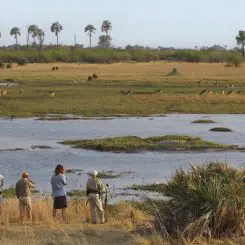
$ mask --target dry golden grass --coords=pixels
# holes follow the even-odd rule
[[[48,80],[54,80],[65,81],[75,79],[87,79],[88,76],[96,73],[101,80],[125,80],[161,82],[164,81],[192,81],[208,79],[226,81],[239,81],[245,79],[245,64],[237,68],[233,68],[225,67],[224,63],[211,64],[207,63],[201,63],[197,64],[193,63],[175,62],[161,62],[138,63],[125,63],[103,64],[72,64],[67,63],[45,64],[30,64],[23,66],[13,65],[13,69],[0,69],[0,76],[3,78],[12,78],[20,80],[25,79],[29,80],[33,79]],[[181,76],[166,76],[173,68],[177,68],[177,69]],[[59,66],[59,71],[52,71],[52,66]]]
[[[69,223],[64,225],[60,213],[55,221],[52,217],[52,201],[49,199],[34,199],[33,204],[33,210],[34,220],[32,224],[27,222],[23,225],[19,225],[19,216],[18,203],[17,199],[10,198],[7,203],[3,208],[3,213],[0,217],[0,244],[9,245],[20,245],[24,244],[31,245],[76,245],[80,244],[97,245],[161,245],[209,245],[224,245],[228,244],[233,245],[245,245],[245,240],[241,238],[240,239],[208,240],[197,238],[193,241],[183,239],[163,241],[161,237],[152,226],[152,217],[148,214],[137,208],[134,204],[126,203],[119,203],[109,207],[107,211],[108,223],[101,225],[102,224],[92,225],[89,221],[90,217],[89,208],[85,203],[85,199],[74,199],[69,201],[69,205],[67,212]]]

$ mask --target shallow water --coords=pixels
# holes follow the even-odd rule
[[[146,137],[173,134],[177,134],[199,136],[206,140],[223,143],[245,146],[245,115],[199,115],[173,114],[166,117],[136,118],[105,120],[82,120],[60,121],[40,121],[33,119],[0,120],[0,149],[24,148],[24,151],[9,152],[9,151],[0,151],[0,174],[5,175],[5,182],[8,186],[14,184],[23,170],[29,170],[33,179],[37,184],[40,190],[46,192],[50,192],[50,178],[55,165],[60,162],[64,164],[67,169],[79,169],[83,170],[82,175],[74,174],[67,174],[69,185],[69,189],[80,188],[84,188],[87,177],[86,173],[92,169],[122,171],[131,172],[123,174],[120,178],[103,180],[105,183],[109,183],[112,189],[117,193],[126,192],[122,188],[136,183],[141,184],[164,181],[171,175],[175,168],[182,167],[187,167],[189,163],[200,164],[205,161],[217,160],[222,161],[226,161],[236,166],[244,166],[244,152],[224,152],[184,153],[148,152],[132,154],[99,152],[76,149],[61,145],[56,143],[63,140],[128,135],[134,135]],[[228,133],[210,132],[209,129],[218,126],[231,128],[234,132]],[[191,121],[201,118],[211,119],[218,123],[213,124],[192,124]],[[34,145],[44,145],[54,147],[50,150],[30,149]]]

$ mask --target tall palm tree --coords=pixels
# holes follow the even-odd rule
[[[41,55],[41,50],[43,46],[45,34],[43,30],[38,28],[36,31],[36,33],[39,43],[39,48],[38,46],[39,52],[39,60]]]
[[[59,31],[60,33],[63,29],[62,25],[58,22],[54,22],[51,26],[51,32],[54,33],[55,33],[57,40],[57,48],[59,44]]]
[[[92,25],[90,24],[86,26],[84,30],[84,32],[87,32],[89,37],[90,47],[91,49],[92,45],[91,44],[92,34],[95,33],[96,28]]]
[[[112,25],[110,21],[109,20],[105,20],[102,22],[101,31],[106,33],[106,37],[108,37],[105,39],[109,40],[109,31],[113,30],[112,29]],[[106,45],[107,48],[110,46]]]
[[[10,32],[10,34],[12,37],[13,35],[16,40],[16,50],[18,47],[18,36],[22,35],[21,34],[20,29],[17,27],[13,27]]]
[[[244,58],[245,54],[245,31],[240,30],[238,36],[236,36],[237,45],[241,45],[242,49],[242,54]]]
[[[29,40],[31,34],[34,40],[34,44],[35,43],[35,39],[37,35],[38,27],[37,25],[30,25],[29,27],[28,25],[27,33],[28,31],[27,38],[27,48],[29,45]]]

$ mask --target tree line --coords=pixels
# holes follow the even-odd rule
[[[30,39],[30,37],[32,37],[34,46],[38,46],[40,51],[43,45],[45,36],[45,32],[35,24],[33,24],[27,27],[27,42],[26,46],[29,47]],[[109,33],[112,29],[112,25],[110,21],[105,19],[102,23],[101,28],[101,32],[106,34],[104,35],[99,36],[98,46],[102,47],[103,48],[109,48],[111,45],[111,41],[112,39]],[[63,26],[58,22],[53,22],[50,28],[51,32],[55,34],[56,38],[56,42],[57,48],[59,45],[59,33],[63,30]],[[84,28],[84,32],[88,33],[89,38],[90,48],[92,48],[92,37],[95,32],[96,32],[96,28],[91,23]],[[16,27],[12,27],[9,34],[15,38],[15,46],[17,50],[18,48],[18,37],[21,36],[21,32],[20,28]],[[0,38],[2,37],[2,33],[0,31]]]

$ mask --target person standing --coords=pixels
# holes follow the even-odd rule
[[[32,207],[31,192],[31,188],[33,188],[35,187],[34,183],[29,177],[29,173],[26,171],[25,170],[22,174],[21,179],[16,184],[16,195],[19,201],[20,217],[22,225],[23,223],[24,225],[24,220],[25,212],[26,210],[27,216],[27,217],[31,223],[32,221]]]
[[[0,175],[0,217],[2,215],[2,211],[3,199],[3,193],[4,179],[2,175]]]
[[[56,166],[55,170],[55,174],[52,176],[51,181],[52,191],[54,200],[53,209],[53,216],[55,219],[57,209],[61,209],[62,211],[62,215],[64,222],[68,223],[67,222],[66,212],[67,204],[67,200],[66,187],[67,183],[65,175],[65,171],[63,166],[59,164],[59,165]]]
[[[90,174],[89,172],[90,177],[87,182],[86,189],[86,193],[88,197],[88,201],[90,206],[90,210],[92,218],[93,224],[96,224],[97,222],[96,211],[98,212],[100,220],[100,221],[103,225],[105,222],[105,217],[101,199],[101,195],[105,190],[101,180],[97,177],[98,173],[96,170],[93,170]]]

